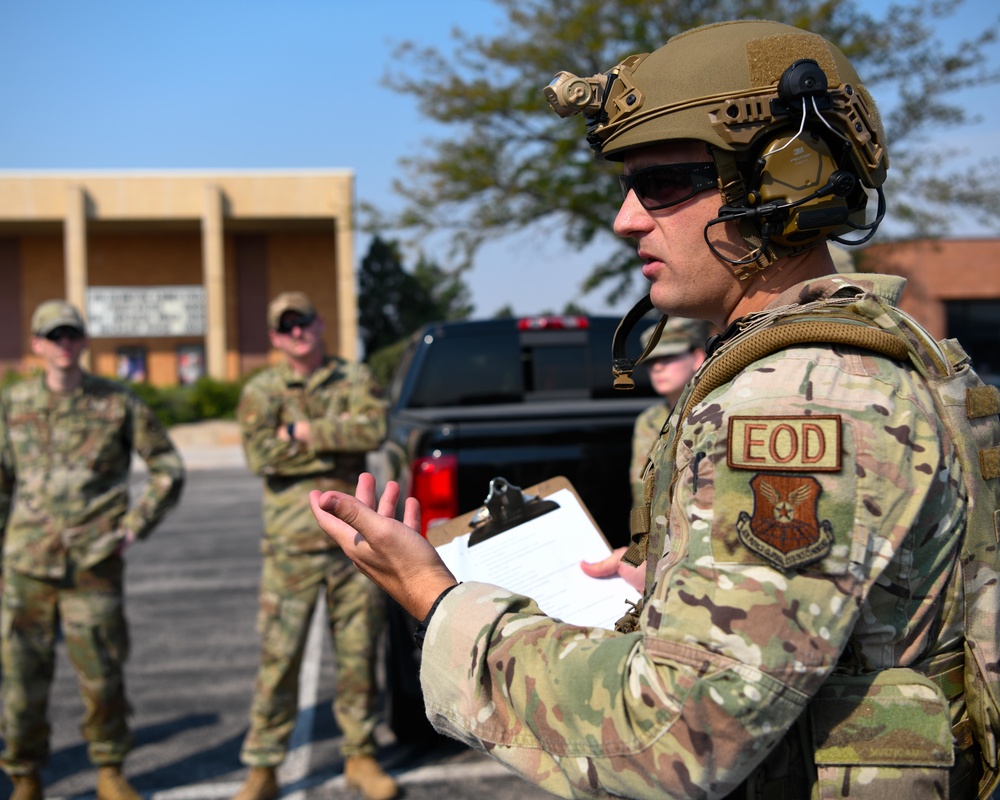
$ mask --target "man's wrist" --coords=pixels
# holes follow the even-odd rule
[[[286,425],[286,432],[290,441],[296,441],[295,430],[295,422],[291,422]]]
[[[438,607],[447,594],[462,583],[460,582],[447,587],[438,595],[427,614],[418,624],[413,634],[414,641],[418,649],[422,649],[423,643],[431,620]]]

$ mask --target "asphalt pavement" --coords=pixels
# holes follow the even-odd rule
[[[176,427],[170,431],[188,466],[188,478],[181,504],[147,540],[136,544],[126,553],[126,602],[132,645],[126,676],[136,746],[125,765],[126,774],[145,800],[216,800],[233,796],[246,774],[237,754],[244,736],[258,656],[255,626],[260,568],[260,483],[246,468],[234,423],[214,422]],[[279,771],[283,798],[361,798],[360,794],[348,788],[342,776],[341,735],[329,710],[336,678],[322,617],[314,618],[301,677],[299,713],[288,758]],[[550,797],[477,752],[440,737],[414,745],[398,743],[382,721],[376,729],[381,764],[400,782],[406,800],[433,800],[490,796],[492,800],[520,800]],[[60,645],[50,705],[52,755],[43,773],[46,798],[91,800],[96,776],[78,728],[83,713],[74,673]],[[0,776],[0,798],[9,797],[10,783]],[[134,484],[141,486],[145,470],[137,464]]]

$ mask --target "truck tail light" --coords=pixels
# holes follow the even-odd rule
[[[589,328],[589,319],[583,316],[562,315],[564,316],[541,316],[521,318],[517,320],[517,327],[519,331],[551,330],[579,330]]]
[[[429,525],[435,521],[446,521],[458,515],[457,457],[451,454],[417,458],[411,465],[412,483],[412,494],[421,504],[421,534],[425,536]]]

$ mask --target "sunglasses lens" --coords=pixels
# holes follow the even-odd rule
[[[278,333],[286,334],[291,333],[295,327],[306,328],[314,321],[314,317],[306,315],[289,315],[282,318],[277,329]]]
[[[67,326],[60,326],[46,334],[46,338],[51,341],[57,342],[64,338],[73,341],[81,340],[84,334],[79,330],[75,328]]]
[[[710,164],[697,163],[687,164],[660,165],[646,168],[620,178],[623,196],[627,196],[629,190],[634,190],[642,205],[649,210],[662,209],[682,202],[713,185],[714,177],[714,169]]]
[[[687,172],[677,168],[664,166],[653,168],[636,176],[635,187],[638,197],[654,206],[667,206],[675,204],[690,196],[692,192],[691,177]]]

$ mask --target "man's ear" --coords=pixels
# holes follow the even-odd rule
[[[32,334],[30,342],[32,353],[38,356],[42,355],[41,349],[42,345],[42,338]]]

